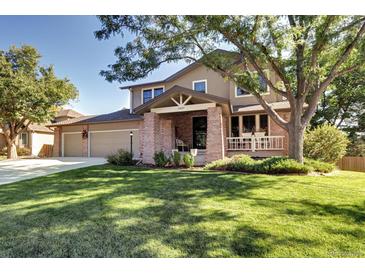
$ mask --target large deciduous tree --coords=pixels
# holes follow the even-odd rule
[[[289,133],[289,156],[299,162],[303,162],[303,137],[305,129],[316,110],[318,102],[322,94],[336,77],[346,74],[364,65],[365,45],[364,39],[365,27],[365,16],[100,16],[101,29],[95,32],[97,39],[107,39],[113,35],[132,34],[132,40],[114,50],[118,61],[100,73],[109,81],[131,81],[145,77],[163,63],[185,60],[199,62],[218,72],[224,77],[236,83],[236,85],[244,88],[256,97],[258,101],[277,124]],[[286,121],[262,98],[258,76],[262,77],[272,91],[287,99],[291,108],[290,120]],[[271,69],[280,80],[279,84],[274,82],[264,73],[267,68]],[[214,50],[222,47],[230,51]]]
[[[44,67],[39,65],[40,56],[37,50],[30,46],[25,45],[19,48],[13,46],[7,51],[0,51],[0,127],[5,137],[7,148],[7,157],[12,159],[17,158],[17,153],[15,143],[16,138],[21,131],[26,129],[30,123],[43,123],[49,121],[53,118],[58,108],[71,100],[77,98],[78,92],[74,85],[67,79],[60,79],[56,77],[52,66]]]

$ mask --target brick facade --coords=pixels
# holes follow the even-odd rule
[[[207,113],[208,122],[207,133],[207,139],[206,158],[206,162],[210,162],[215,160],[224,158],[224,150],[225,144],[223,120],[222,111],[222,107],[211,107],[213,108],[208,108]]]
[[[151,112],[149,113],[145,113],[144,116],[144,127],[143,150],[143,162],[147,164],[154,164],[154,162],[153,157],[155,152],[160,150],[161,149],[160,138],[160,118],[158,114]]]
[[[288,144],[289,140],[288,137],[288,133],[270,118],[270,135],[273,136],[284,136],[284,151],[281,152],[283,156],[284,155],[288,155]],[[279,114],[284,120],[288,121],[290,118],[290,113],[288,112],[280,112]]]
[[[55,157],[60,157],[61,155],[61,145],[62,128],[60,127],[56,127],[54,130],[54,143],[52,152],[52,156]]]
[[[88,157],[88,138],[90,137],[88,131],[89,133],[89,126],[87,125],[83,125],[82,128],[82,133],[85,129],[88,134],[87,138],[82,138],[82,157]]]

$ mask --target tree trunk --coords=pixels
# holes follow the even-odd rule
[[[7,158],[10,159],[16,159],[18,158],[16,146],[14,141],[10,141],[12,142],[7,143]]]
[[[305,127],[304,127],[300,125],[295,125],[295,122],[294,125],[290,125],[288,130],[289,140],[289,157],[301,163],[303,163],[303,151],[304,133]]]

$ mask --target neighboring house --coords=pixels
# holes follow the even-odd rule
[[[42,156],[43,150],[46,145],[54,145],[54,131],[48,127],[44,125],[38,124],[30,124],[27,129],[21,132],[16,139],[15,143],[18,148],[27,148],[32,156]],[[82,116],[82,114],[70,109],[64,109],[59,111],[54,120],[54,122],[58,122]],[[0,150],[7,146],[6,145],[5,136],[0,128]]]
[[[39,156],[42,149],[45,145],[53,145],[54,137],[54,131],[44,125],[36,124],[30,124],[27,129],[20,132],[15,141],[16,146],[19,148],[25,148],[29,149],[31,155],[35,156]],[[4,149],[6,147],[6,143],[4,133],[0,129],[0,149]]]
[[[55,137],[54,156],[69,156],[104,157],[120,148],[130,151],[131,139],[133,143],[132,150],[135,158],[141,158],[144,163],[153,163],[153,156],[156,151],[164,150],[169,155],[174,148],[187,151],[192,148],[198,149],[199,163],[203,163],[240,153],[244,153],[257,157],[263,157],[277,155],[286,155],[288,148],[288,134],[272,120],[258,103],[256,98],[230,81],[226,80],[219,74],[198,63],[193,63],[164,80],[126,86],[120,89],[128,89],[130,94],[130,108],[108,114],[91,116],[85,116],[55,123],[49,126],[55,128]],[[290,113],[289,103],[268,88],[264,81],[260,81],[263,89],[267,90],[264,97],[280,114],[285,120],[289,119]],[[275,74],[267,69],[268,76],[276,83]]]

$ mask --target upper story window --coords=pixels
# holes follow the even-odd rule
[[[143,89],[142,91],[142,95],[143,99],[142,103],[145,103],[157,96],[161,95],[164,91],[164,87],[155,87],[157,88],[153,88]]]
[[[199,92],[206,93],[207,91],[207,80],[199,80],[197,81],[193,81],[193,90]]]
[[[259,77],[259,81],[260,91],[267,92],[268,92],[268,86],[266,82],[262,76],[260,74]],[[236,91],[235,89],[236,95],[235,93],[236,97],[251,95],[248,91],[243,88],[239,87],[236,86]],[[269,70],[264,70],[267,77],[269,78]]]

